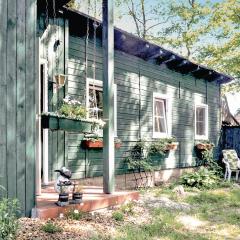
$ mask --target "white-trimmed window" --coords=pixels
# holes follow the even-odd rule
[[[88,117],[91,118],[95,118],[102,119],[103,117],[103,82],[99,80],[96,80],[88,78],[87,80],[86,95],[86,107],[88,110]],[[118,85],[114,84],[114,128],[115,136],[117,136],[117,86]]]
[[[153,138],[158,138],[171,136],[172,121],[171,120],[171,111],[172,111],[171,107],[172,105],[170,99],[165,95],[157,93],[153,93]]]
[[[195,138],[198,139],[208,139],[208,105],[204,104],[196,104],[195,107]]]

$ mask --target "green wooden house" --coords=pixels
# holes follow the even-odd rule
[[[92,114],[91,93],[95,92],[95,103],[98,109],[97,116],[101,119],[103,89],[102,84],[103,72],[102,33],[102,24],[96,20],[82,13],[63,7],[67,0],[58,1],[54,4],[49,0],[47,7],[45,1],[27,0],[0,0],[0,9],[8,9],[0,12],[0,53],[2,61],[0,68],[0,93],[1,99],[0,114],[0,184],[7,189],[9,197],[18,197],[23,205],[24,212],[28,215],[35,202],[35,197],[42,183],[47,184],[56,179],[55,169],[65,166],[69,167],[73,173],[73,178],[85,178],[103,175],[103,149],[90,149],[83,146],[84,134],[74,131],[43,129],[41,113],[45,111],[55,112],[64,97],[69,96],[79,99],[89,110],[88,114]],[[217,144],[220,127],[220,84],[231,81],[231,77],[192,62],[175,53],[116,28],[114,32],[114,115],[115,123],[114,128],[115,136],[123,141],[121,148],[115,150],[115,174],[124,174],[128,172],[124,159],[124,154],[141,139],[149,143],[168,137],[175,136],[178,143],[178,148],[165,158],[157,160],[155,168],[158,170],[194,167],[198,164],[194,149],[196,141],[209,139],[213,143]],[[57,84],[55,76],[64,75],[65,84]]]

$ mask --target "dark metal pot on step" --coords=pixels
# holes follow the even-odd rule
[[[82,201],[82,199],[83,193],[81,192],[74,192],[72,196],[72,202],[76,204],[79,203],[83,202]]]
[[[60,193],[59,196],[57,204],[59,206],[65,206],[69,204],[69,193]]]

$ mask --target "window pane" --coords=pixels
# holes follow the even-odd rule
[[[205,125],[204,122],[197,122],[197,135],[202,135],[202,136],[206,135],[205,129]]]
[[[196,113],[197,111],[197,121],[205,121],[205,110],[207,109],[200,107],[198,107]]]
[[[154,131],[157,132],[164,133],[168,132],[166,130],[166,122],[164,118],[155,117],[155,127]]]
[[[98,87],[90,86],[89,91],[89,117],[94,118],[102,118],[103,114],[103,94],[102,89]],[[95,87],[95,91],[94,89]]]
[[[197,107],[196,110],[196,134],[201,136],[205,136],[206,134],[206,108],[204,107]]]
[[[164,115],[164,101],[162,100],[156,99],[155,102],[155,116],[159,116],[163,117]]]
[[[154,101],[154,132],[163,133],[167,133],[167,127],[166,110],[166,100],[164,99],[159,98],[155,98]]]

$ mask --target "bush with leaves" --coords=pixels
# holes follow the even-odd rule
[[[139,141],[130,151],[128,156],[125,158],[125,162],[130,170],[137,170],[142,171],[140,170],[149,171],[153,171],[152,163],[150,158],[148,158],[147,154],[147,150],[146,143],[143,141]]]
[[[51,221],[46,222],[41,228],[44,232],[45,232],[53,234],[58,232],[62,232],[62,228],[56,224],[55,224]]]
[[[21,213],[19,201],[17,199],[13,199],[3,198],[4,199],[0,200],[0,239],[8,240],[13,239],[15,239],[18,228],[18,220],[17,220]]]
[[[218,162],[214,159],[213,154],[213,152],[211,148],[210,150],[206,150],[202,152],[202,157],[204,165],[208,170],[212,171],[217,175],[222,176],[223,172],[223,170],[221,166],[219,166]]]
[[[219,176],[217,176],[215,172],[211,170],[209,170],[205,167],[200,167],[200,168],[198,171],[190,173],[186,173],[181,176],[179,182],[181,184],[186,185],[184,186],[195,187],[201,189],[209,189],[215,187],[218,183],[220,179]]]
[[[161,155],[165,155],[167,151],[167,145],[172,143],[176,141],[175,137],[170,137],[172,138],[165,138],[159,139],[159,140],[152,143],[150,145],[148,149],[148,152],[151,154],[156,154],[156,153]]]

